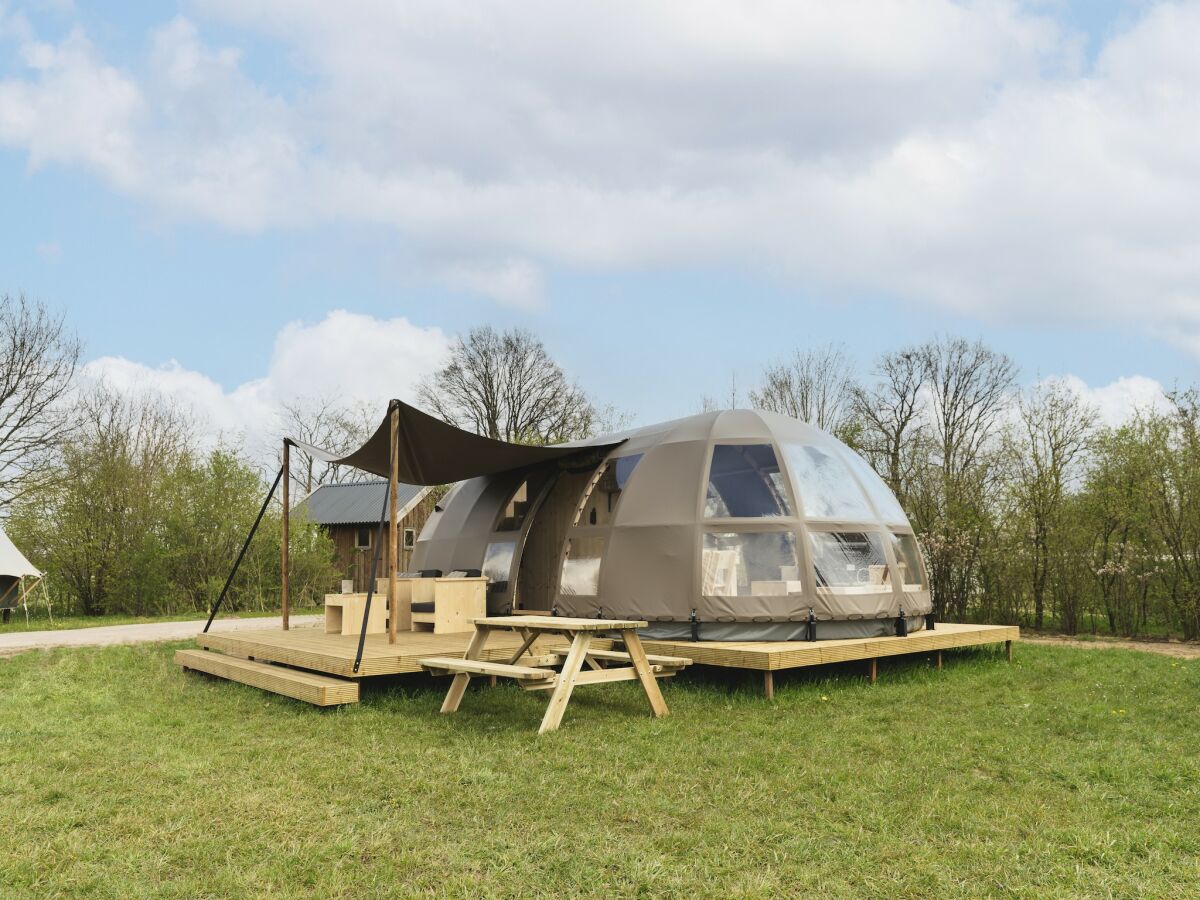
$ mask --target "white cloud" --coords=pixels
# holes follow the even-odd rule
[[[266,374],[228,391],[202,372],[186,369],[174,360],[156,367],[118,357],[101,357],[85,365],[84,378],[102,382],[119,391],[132,393],[151,392],[161,395],[194,413],[209,444],[221,438],[248,448],[253,454],[274,446],[281,437],[280,404],[304,398],[333,398],[349,407],[361,402],[379,408],[381,419],[389,398],[413,401],[418,382],[445,363],[452,340],[437,327],[421,328],[402,318],[384,320],[344,311],[333,311],[317,324],[289,323],[277,335]]]
[[[1121,377],[1107,385],[1092,387],[1077,376],[1067,375],[1056,378],[1078,396],[1081,400],[1095,409],[1102,424],[1111,427],[1119,426],[1141,411],[1167,411],[1170,407],[1164,388],[1158,381],[1144,376]]]
[[[502,0],[457,4],[371,0],[349,6],[310,0],[200,0],[200,24],[176,18],[153,33],[145,68],[115,69],[77,30],[55,45],[17,37],[29,73],[0,81],[0,143],[27,149],[31,164],[79,164],[164,210],[245,231],[336,222],[369,223],[395,231],[419,267],[440,272],[449,284],[528,309],[541,302],[540,272],[549,266],[623,270],[670,265],[732,265],[781,273],[826,294],[892,295],[995,321],[1107,323],[1142,329],[1200,354],[1200,58],[1200,2],[1159,3],[1102,46],[1094,62],[1083,62],[1080,38],[1026,7],[1001,0],[843,0],[839,2],[734,4],[712,0],[619,0],[605,4],[534,0],[518,14]],[[201,38],[206,18],[276,41],[304,77],[304,88],[281,96],[247,75],[237,49],[211,47]]]

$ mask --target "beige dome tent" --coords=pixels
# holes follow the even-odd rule
[[[736,410],[708,413],[592,440],[533,451],[517,465],[456,483],[429,520],[417,543],[413,565],[421,570],[481,570],[490,578],[488,612],[550,611],[562,616],[648,619],[650,637],[716,640],[807,640],[899,634],[923,628],[932,609],[924,565],[909,522],[891,491],[863,459],[830,435],[798,420],[768,412]]]
[[[4,532],[0,529],[0,606],[3,622],[8,622],[11,616],[12,610],[23,604],[28,595],[42,579],[43,573],[34,567]],[[25,578],[33,578],[32,584],[26,584]]]

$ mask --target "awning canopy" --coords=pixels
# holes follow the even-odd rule
[[[41,576],[43,573],[33,566],[2,530],[0,530],[0,576],[16,577],[33,576]]]
[[[590,449],[607,449],[622,443],[620,439],[599,439],[547,446],[528,446],[491,439],[457,428],[400,401],[394,400],[374,434],[359,449],[343,456],[291,439],[290,443],[312,456],[332,464],[351,466],[387,478],[389,474],[390,410],[393,406],[399,409],[398,443],[398,477],[400,481],[420,485],[438,485],[535,465],[575,455]]]

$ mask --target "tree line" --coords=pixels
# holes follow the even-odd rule
[[[1200,393],[1183,389],[1111,428],[1065,382],[1049,379],[1022,389],[1014,361],[981,342],[946,336],[883,354],[861,376],[840,346],[804,348],[764,368],[748,391],[748,405],[801,418],[838,436],[870,461],[907,510],[926,558],[937,615],[947,619],[1016,623],[1035,628],[1200,638]],[[77,377],[81,346],[61,318],[22,298],[0,298],[0,507],[13,540],[49,575],[50,593],[61,612],[82,614],[204,612],[215,599],[275,472],[241,448],[204,441],[204,430],[179,408],[151,395],[119,393]],[[418,404],[452,424],[501,440],[549,444],[622,428],[630,417],[597,401],[569,377],[532,331],[483,326],[458,338],[445,365],[417,388]],[[279,408],[281,432],[339,452],[357,448],[374,429],[385,396],[375,405],[351,405],[334,398],[295,398]],[[274,608],[279,602],[279,511],[275,506],[255,539],[230,594],[231,607]],[[332,545],[320,528],[292,519],[292,588],[300,602],[316,602],[338,579]],[[322,484],[364,477],[296,452],[292,456],[293,496],[301,497]],[[726,406],[704,397],[701,408]]]

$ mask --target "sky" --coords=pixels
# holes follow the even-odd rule
[[[337,396],[374,403],[414,397],[415,384],[443,363],[454,335],[478,324],[530,327],[586,391],[643,423],[696,412],[703,397],[744,396],[765,366],[799,348],[841,343],[864,377],[879,354],[944,333],[982,339],[1017,360],[1025,383],[1064,377],[1112,423],[1173,388],[1200,383],[1200,5],[1122,0],[951,3],[944,0],[501,2],[246,0],[107,4],[0,1],[0,293],[27,295],[63,312],[84,341],[88,374],[127,390],[157,389],[193,406],[215,433],[252,443],[278,431],[277,406],[296,397]]]

